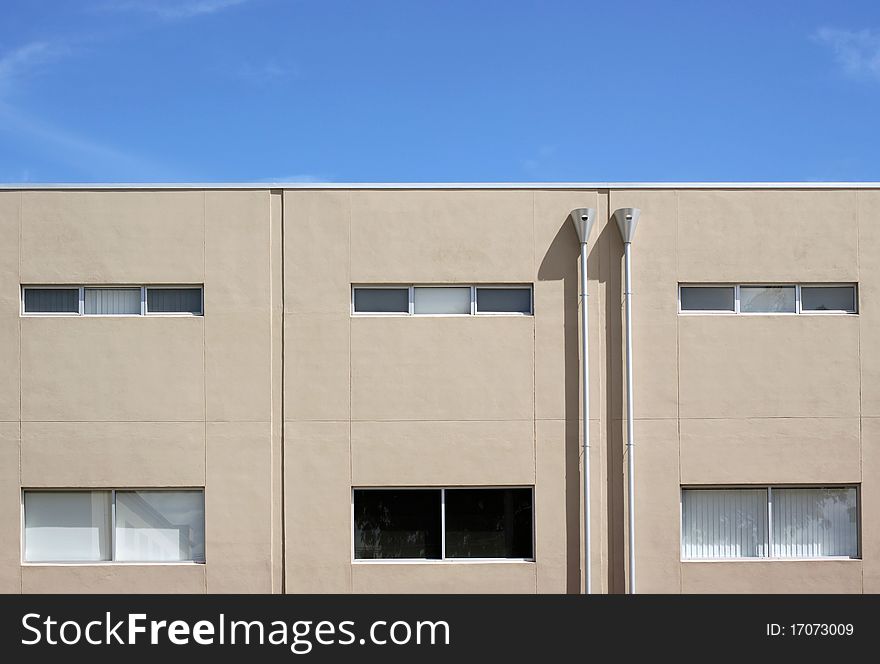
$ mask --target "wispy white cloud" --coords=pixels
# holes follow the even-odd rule
[[[177,20],[186,19],[202,15],[208,15],[245,3],[249,0],[118,0],[101,5],[100,9],[112,11],[133,11],[153,15],[165,20]]]
[[[813,36],[814,40],[830,48],[833,52],[835,61],[839,64],[848,75],[859,77],[868,77],[880,80],[880,32],[864,29],[860,31],[823,27],[816,31]]]
[[[50,60],[67,52],[67,47],[45,41],[32,41],[0,56],[0,99],[11,91],[14,85],[33,75],[35,71]]]
[[[167,176],[159,165],[148,160],[87,137],[39,120],[29,113],[24,113],[0,101],[0,133],[13,133],[17,140],[25,139],[34,151],[44,152],[52,161],[64,164],[82,177],[119,181],[147,179],[160,180]]]

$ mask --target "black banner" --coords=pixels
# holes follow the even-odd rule
[[[877,618],[880,614],[879,596],[562,596],[366,595],[214,596],[0,595],[0,649],[5,661],[56,661],[69,655],[88,657],[88,662],[144,660],[161,656],[161,662],[188,661],[217,653],[220,648],[259,661],[470,662],[585,660],[595,657],[676,654],[709,661],[734,655],[760,661],[772,654],[860,653],[878,641]]]

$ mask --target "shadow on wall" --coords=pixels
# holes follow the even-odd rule
[[[605,223],[597,237],[591,239],[587,264],[588,280],[606,284],[606,301],[590,305],[592,317],[604,303],[605,371],[606,384],[599,387],[607,394],[605,418],[605,439],[607,462],[606,509],[607,532],[603,534],[595,520],[592,526],[594,547],[604,536],[607,540],[607,586],[610,593],[625,593],[624,505],[623,448],[620,427],[614,424],[621,416],[624,395],[621,370],[622,354],[622,292],[619,281],[624,248],[614,223]],[[564,382],[566,533],[567,593],[582,592],[581,566],[582,520],[580,507],[583,493],[580,434],[579,281],[579,245],[576,231],[567,215],[563,220],[540,265],[538,272],[538,281],[563,281],[564,304]],[[594,463],[592,495],[594,507],[602,488],[595,478],[602,475]],[[594,565],[593,574],[595,590],[600,589],[599,575],[603,572]],[[590,338],[590,346],[594,349],[601,340]],[[599,368],[591,365],[591,372],[595,377]],[[593,446],[601,445],[601,440],[590,440]],[[592,412],[591,419],[599,418],[599,413]]]

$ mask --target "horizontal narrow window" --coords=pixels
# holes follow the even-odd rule
[[[169,288],[147,287],[147,314],[183,314],[202,315],[202,288]]]
[[[84,315],[139,315],[141,311],[141,288],[84,288]]]
[[[796,286],[740,286],[740,311],[744,313],[796,313]]]
[[[700,311],[729,312],[735,311],[735,286],[681,286],[681,311]]]
[[[377,288],[359,287],[354,289],[354,312],[359,313],[409,313],[409,288]]]
[[[429,489],[396,489],[384,490],[354,490],[354,535],[356,559],[437,559],[441,557],[441,494],[439,490]]]
[[[533,490],[529,488],[461,488],[439,489],[396,489],[357,489],[353,490],[354,538],[354,556],[356,560],[399,559],[447,560],[462,559],[532,560],[534,556],[533,545]]]
[[[531,298],[531,288],[496,288],[478,287],[476,297],[476,313],[511,313],[528,314],[532,313]]]
[[[510,489],[446,489],[445,494],[446,547],[445,554],[446,558],[518,558],[527,559],[532,557],[532,490],[527,488]]]
[[[414,287],[414,314],[471,314],[471,287]]]
[[[24,313],[79,313],[79,288],[24,288]]]
[[[28,562],[104,562],[115,561],[136,562],[205,561],[204,492],[200,490],[176,490],[114,491],[106,490],[24,491],[24,559]]]
[[[801,286],[801,305],[802,311],[830,311],[852,313],[856,311],[856,290],[854,286]]]
[[[815,487],[809,488],[764,487],[741,489],[716,489],[706,488],[682,490],[682,559],[817,558],[830,557],[857,558],[859,554],[857,490],[853,487]]]

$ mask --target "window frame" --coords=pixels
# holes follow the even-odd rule
[[[439,283],[387,284],[375,284],[353,283],[351,287],[350,302],[350,316],[355,317],[387,317],[464,318],[470,316],[502,316],[525,317],[534,316],[534,284],[505,284]],[[470,313],[415,313],[415,288],[470,288]],[[530,309],[529,313],[517,312],[480,312],[477,307],[477,289],[529,289]],[[382,289],[399,290],[408,289],[408,312],[361,312],[355,310],[355,289]]]
[[[352,486],[350,497],[350,555],[352,564],[413,564],[446,565],[482,563],[502,564],[515,563],[536,563],[536,522],[535,489],[534,485],[504,485],[420,486],[407,485],[409,486]],[[488,558],[446,558],[446,491],[458,489],[492,490],[519,489],[529,489],[531,493],[531,520],[532,556],[528,558],[504,558],[500,557]],[[355,491],[390,491],[431,490],[440,492],[441,510],[440,536],[441,546],[441,558],[405,558],[361,559],[355,557]]]
[[[792,484],[778,483],[776,484],[745,484],[681,485],[679,495],[679,560],[683,563],[736,563],[769,562],[836,561],[845,561],[862,562],[863,558],[862,542],[863,538],[861,485],[857,483],[817,484],[794,483]],[[854,489],[856,506],[856,554],[851,556],[785,557],[775,557],[769,554],[773,549],[773,536],[772,491],[775,489],[810,489],[814,490],[833,489]],[[764,490],[766,494],[766,534],[768,556],[703,558],[686,558],[683,554],[683,498],[685,490]]]
[[[116,493],[121,492],[155,491],[178,492],[201,492],[204,504],[205,487],[190,486],[180,487],[128,487],[122,488],[90,487],[86,488],[74,487],[21,487],[20,495],[20,565],[25,566],[50,566],[54,567],[75,566],[132,566],[205,565],[207,561],[207,529],[205,541],[205,561],[190,560],[168,561],[116,561]],[[110,492],[110,539],[109,546],[110,560],[78,561],[27,561],[26,553],[25,493],[62,493],[79,492],[83,493],[102,492]],[[204,518],[207,527],[207,509],[205,509]]]
[[[679,282],[677,290],[677,313],[682,316],[728,316],[732,315],[743,316],[782,316],[805,315],[833,315],[858,316],[860,311],[859,300],[859,290],[857,282],[819,283],[763,282],[723,283],[701,282],[695,283]],[[746,312],[741,310],[741,298],[740,291],[741,287],[795,287],[795,310],[784,312]],[[734,288],[734,310],[682,310],[682,288],[709,288],[730,287]],[[854,292],[855,309],[850,311],[840,310],[802,310],[802,291],[803,287],[812,288],[851,288]]]

